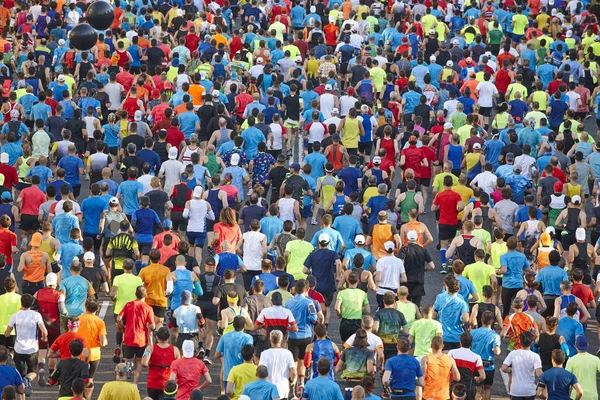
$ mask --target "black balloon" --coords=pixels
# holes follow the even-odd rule
[[[111,5],[107,1],[101,0],[97,0],[89,5],[86,12],[86,19],[89,24],[95,29],[101,31],[106,30],[110,28],[113,22],[114,18],[114,11]]]
[[[94,28],[87,24],[78,24],[70,31],[69,35],[69,39],[74,48],[83,51],[91,49],[96,43],[98,39],[98,34]]]

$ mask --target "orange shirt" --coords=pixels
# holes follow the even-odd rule
[[[217,44],[216,48],[217,47],[218,49],[219,44],[223,44],[226,49],[227,47],[228,49],[229,45],[228,41],[226,37],[220,34],[216,34],[211,37],[211,41],[212,39],[216,40]]]
[[[350,16],[351,10],[352,12],[352,4],[350,1],[346,1],[342,3],[341,10],[343,14],[344,20],[348,20]]]
[[[34,283],[43,281],[46,271],[46,266],[42,264],[43,255],[46,254],[42,251],[35,251],[31,250],[26,253],[30,256],[31,261],[31,265],[24,265],[24,271],[23,280]]]
[[[107,334],[104,321],[102,320],[94,314],[85,313],[79,317],[80,327],[77,333],[85,338],[89,354],[89,361],[95,361],[101,358],[100,346],[101,348],[100,337]]]
[[[175,115],[179,115],[187,111],[186,108],[186,103],[183,103],[176,107],[175,107],[174,111]]]
[[[5,7],[0,7],[0,27],[5,28],[10,19],[10,11]]]
[[[189,93],[192,99],[192,103],[196,106],[201,106],[203,103],[203,96],[206,94],[206,90],[202,85],[198,84],[194,84],[190,85],[188,93]]]
[[[147,291],[146,303],[151,306],[167,307],[168,303],[165,294],[167,277],[171,271],[168,268],[160,264],[149,264],[148,266],[142,269],[138,275],[143,281]]]
[[[218,242],[216,248],[216,253],[221,253],[221,243],[226,240],[230,243],[232,249],[236,248],[238,243],[242,236],[241,231],[238,225],[231,227],[219,222],[214,225],[214,234],[219,233]]]
[[[120,17],[124,14],[124,10],[118,7],[116,8],[114,8],[114,18],[113,23],[111,27],[112,29],[116,29],[119,27],[120,23]],[[63,2],[64,4],[64,0],[60,0]]]
[[[533,317],[526,313],[522,312],[511,314],[505,317],[504,322],[504,327],[509,326],[508,335],[509,333],[509,341],[508,350],[516,350],[521,349],[520,338],[520,334],[524,332],[530,332],[537,328],[537,325]]]
[[[139,36],[138,39],[138,44],[140,48],[145,49],[149,48],[150,46],[150,42],[146,39],[143,37]]]
[[[439,357],[433,354],[430,354],[425,357],[427,357],[427,368],[425,376],[423,398],[430,399],[448,399],[450,391],[450,380],[452,365],[452,358],[446,354],[443,354]]]
[[[173,249],[177,249],[178,245],[180,241],[179,237],[172,231],[164,231],[154,236],[154,238],[152,248],[161,249],[164,245],[164,238],[167,234],[171,235],[173,239],[172,244],[170,247]]]
[[[51,350],[55,351],[60,351],[60,360],[68,359],[72,357],[69,347],[70,343],[74,340],[79,340],[83,342],[84,348],[87,348],[86,338],[78,333],[72,332],[69,331],[60,335],[54,342],[51,346]],[[84,360],[84,354],[82,353],[80,357],[81,360]]]

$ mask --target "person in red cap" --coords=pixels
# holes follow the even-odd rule
[[[400,164],[400,168],[404,170],[408,169],[412,169],[414,172],[415,181],[420,184],[421,173],[422,167],[426,167],[429,165],[428,161],[424,156],[422,151],[420,147],[417,148],[418,136],[414,134],[409,137],[408,142],[409,146],[401,151]]]
[[[563,193],[564,184],[558,180],[554,184],[554,189],[552,194],[546,198],[542,200],[541,204],[542,208],[542,211],[547,212],[548,218],[548,222],[547,226],[553,226],[557,231],[557,236],[559,236],[561,230],[557,228],[555,223],[557,218],[560,214],[567,206],[567,197]]]

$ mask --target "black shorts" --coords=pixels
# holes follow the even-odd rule
[[[152,249],[152,243],[142,243],[138,242],[138,246],[142,255],[148,255],[150,250]]]
[[[450,342],[444,341],[444,347],[443,349],[444,351],[456,349],[460,348],[460,342]]]
[[[187,229],[187,222],[188,220],[183,217],[183,212],[171,212],[171,220],[173,224],[172,230],[174,231],[178,230],[182,231],[186,231]]]
[[[302,339],[288,339],[288,349],[292,354],[295,360],[302,360],[304,359],[306,347],[312,342],[312,337]]]
[[[130,346],[123,345],[123,358],[125,359],[142,358],[145,350],[145,347]]]
[[[89,362],[89,377],[92,378],[93,378],[98,368],[100,360],[97,360]]]
[[[159,318],[164,318],[166,314],[167,308],[165,307],[155,306],[151,306],[154,312],[154,315]]]
[[[21,221],[20,226],[23,231],[38,231],[40,228],[40,224],[37,215],[33,215],[23,214],[21,217]]]
[[[493,107],[480,107],[479,114],[486,117],[490,117],[491,116],[492,108]]]
[[[485,370],[486,375],[486,379],[485,380],[481,382],[476,384],[476,386],[493,386],[495,371],[496,370]]]
[[[269,349],[269,343],[266,336],[262,335],[252,335],[253,339],[254,353],[256,357],[260,357],[261,353],[266,350]]]
[[[118,155],[118,153],[119,147],[117,146],[113,147],[108,147],[109,154],[116,156]]]
[[[335,292],[325,295],[326,294],[322,294],[324,298],[325,302],[325,304],[328,308],[332,303],[333,301],[335,296]]]
[[[431,178],[420,178],[420,182],[419,182],[421,186],[423,186],[427,188],[431,186]]]
[[[439,240],[452,240],[456,235],[457,229],[458,231],[458,226],[456,225],[439,224]]]
[[[40,349],[48,349],[53,344],[60,334],[60,326],[52,326],[50,327],[46,325],[47,332],[47,341],[43,342],[40,337],[40,339],[38,339],[38,344]]]
[[[15,352],[13,357],[16,368],[22,376],[32,373],[37,371],[38,359],[38,353],[28,354],[20,354]]]
[[[370,156],[372,152],[372,147],[373,143],[372,141],[370,142],[359,142],[358,145],[358,149],[360,153],[366,155],[366,156]]]
[[[0,337],[0,345],[4,346],[9,349],[14,349],[15,339],[16,336],[14,335],[8,336],[10,337],[4,337],[6,336],[2,335]]]
[[[212,302],[206,302],[202,301],[204,302],[197,302],[197,306],[202,310],[202,314],[205,319],[213,321],[217,321],[218,319],[218,306],[213,305]]]
[[[346,62],[340,64],[340,74],[347,74],[348,72],[348,63]]]
[[[347,148],[347,151],[349,156],[352,155],[358,155],[358,148]]]

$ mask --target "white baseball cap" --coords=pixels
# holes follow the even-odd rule
[[[453,62],[452,60],[448,60],[446,64],[447,67],[453,67]]]
[[[413,241],[417,240],[418,236],[417,232],[415,230],[411,230],[407,232],[407,238],[409,241]]]
[[[218,97],[220,96],[220,92],[217,90],[213,90],[212,92],[212,96],[214,97]]]
[[[302,62],[302,57],[298,55],[298,56],[295,57],[295,62]]]
[[[184,359],[185,358],[190,358],[194,357],[195,352],[195,348],[194,343],[192,340],[185,340],[182,345],[182,350]]]
[[[264,60],[262,57],[258,57],[256,61],[258,65],[259,64],[261,64],[265,61]]]
[[[332,85],[330,84],[326,84],[325,86],[325,90],[330,91],[332,90]]]
[[[556,233],[555,228],[553,226],[549,226],[545,229],[545,233],[554,234]]]
[[[65,41],[64,39],[59,39],[58,44],[60,46],[64,46],[66,42]]]
[[[142,120],[143,114],[140,110],[136,111],[135,111],[134,115],[134,119],[136,122],[140,122]]]
[[[448,122],[446,122],[443,127],[444,127],[444,130],[453,129],[453,127],[452,123]]]
[[[202,186],[196,186],[193,191],[193,197],[198,197],[198,198],[202,196],[203,190]]]
[[[1,153],[0,158],[0,162],[3,163],[8,163],[9,161],[9,154],[7,153]]]
[[[83,257],[84,259],[84,261],[94,261],[95,259],[95,254],[93,252],[89,251],[85,253]]]
[[[330,237],[327,233],[324,233],[320,234],[318,239],[319,243],[329,243],[330,241]]]
[[[578,195],[576,195],[571,198],[571,202],[574,204],[581,204],[581,197]]]
[[[434,55],[433,54],[430,58],[430,61],[433,63],[435,63],[437,60],[436,56]]]
[[[481,149],[481,144],[479,143],[474,143],[473,145],[473,149]]]
[[[384,243],[384,246],[385,250],[389,251],[390,250],[394,250],[395,248],[395,243],[391,241],[388,241]]]
[[[380,156],[375,156],[373,159],[373,164],[381,164],[382,160]]]
[[[109,201],[109,204],[119,204],[119,201],[117,197],[111,197]]]
[[[58,77],[58,81],[60,81],[64,82],[65,80],[65,76],[62,74],[61,73]]]
[[[566,33],[566,37],[569,38],[571,38],[573,36],[573,32],[572,30],[568,30]]]
[[[236,153],[235,153],[231,156],[230,163],[233,166],[237,166],[239,163],[240,159],[240,155]]]
[[[365,244],[366,240],[364,236],[360,234],[356,236],[354,240],[355,244],[357,244],[361,245]]]
[[[178,152],[177,148],[173,147],[169,149],[168,159],[175,160],[177,158]]]
[[[49,286],[56,286],[57,284],[58,277],[57,276],[55,273],[52,272],[47,275],[46,276],[46,285]]]
[[[576,233],[575,234],[576,240],[581,241],[585,240],[586,238],[586,233],[585,229],[580,227],[576,229]]]

